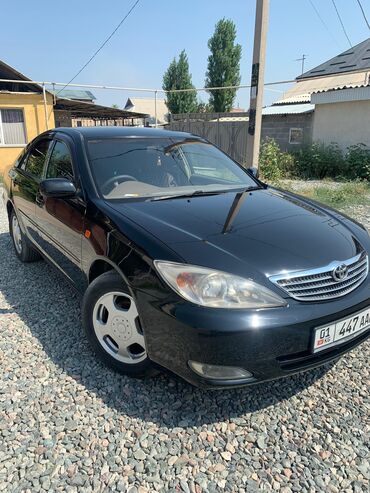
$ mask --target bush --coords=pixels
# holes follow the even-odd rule
[[[265,180],[275,182],[279,180],[283,177],[281,159],[282,161],[282,154],[284,154],[280,149],[276,141],[271,138],[267,138],[262,144],[260,150],[259,162],[260,170],[261,177]]]
[[[370,150],[363,144],[359,144],[348,147],[345,156],[347,167],[346,174],[348,178],[353,179],[365,179],[370,181]]]
[[[280,157],[279,155],[280,168],[284,177],[289,178],[293,178],[297,176],[296,165],[296,160],[293,154],[286,152],[281,152]]]
[[[341,150],[337,144],[332,144],[315,143],[303,147],[295,152],[296,172],[297,176],[307,179],[311,178],[321,179],[329,177],[333,177],[344,176],[346,171],[346,164]]]
[[[344,154],[337,144],[332,144],[314,143],[303,147],[293,153],[285,152],[281,151],[276,141],[272,138],[268,138],[261,144],[260,155],[260,170],[262,178],[267,181],[276,182],[283,178],[320,179],[329,178],[349,180],[366,180],[370,181],[370,150],[363,143],[348,147]]]

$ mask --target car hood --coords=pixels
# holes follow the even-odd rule
[[[110,206],[117,212],[128,217],[163,242],[179,255],[186,262],[255,277],[275,275],[283,271],[294,271],[324,266],[332,262],[349,259],[358,253],[359,244],[353,233],[333,214],[295,195],[274,189],[268,188],[250,192],[240,193],[230,192],[212,196],[198,196],[191,198],[179,198],[161,201],[110,202]]]

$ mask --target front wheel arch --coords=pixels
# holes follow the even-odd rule
[[[114,269],[114,266],[110,263],[108,262],[104,259],[96,259],[90,266],[88,276],[88,284],[90,284],[98,277],[102,274],[109,271]]]
[[[106,272],[114,270],[121,278],[129,290],[131,295],[133,296],[132,290],[128,281],[125,275],[121,269],[112,261],[105,257],[98,257],[92,262],[89,268],[88,275],[88,285],[90,285],[93,281]]]
[[[130,340],[133,324],[125,333],[125,325],[124,321],[118,321],[118,326],[111,332],[108,325],[108,331],[102,342],[99,336],[99,332],[94,325],[94,320],[96,304],[107,294],[121,294],[129,298],[129,289],[122,284],[122,277],[113,268],[98,277],[90,284],[85,293],[82,303],[82,322],[87,338],[98,357],[106,364],[118,372],[131,376],[140,378],[155,375],[159,372],[153,367],[147,354],[145,344],[141,344],[146,353],[145,359],[130,363],[122,361],[112,355],[112,342],[116,344],[116,349],[121,347],[120,341],[124,347],[125,341]],[[144,336],[143,328],[139,321],[138,331],[140,327],[140,333]],[[110,344],[103,344],[105,337],[109,337]],[[108,303],[108,317],[111,308]],[[118,335],[122,329],[125,334]],[[104,324],[108,322],[109,318],[105,321],[100,322]],[[132,296],[132,301],[135,305],[135,301]],[[136,311],[137,317],[141,315]]]

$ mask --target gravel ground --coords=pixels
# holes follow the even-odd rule
[[[302,190],[309,188],[319,187],[320,186],[324,186],[333,190],[340,188],[343,184],[343,182],[338,182],[331,180],[308,180],[286,179],[282,179],[281,184],[283,189],[285,184],[289,188],[294,189],[294,191],[298,193]]]
[[[359,492],[369,491],[369,343],[364,344],[341,359],[337,364],[279,381],[245,389],[223,392],[200,391],[167,376],[145,381],[139,381],[117,375],[96,362],[82,336],[79,315],[79,299],[66,282],[44,262],[22,265],[13,254],[5,214],[0,210],[0,362],[0,492],[66,491],[71,493],[117,491],[139,493],[155,491],[172,492],[252,492],[256,491]],[[351,212],[369,225],[370,210],[358,207]]]
[[[343,182],[337,182],[330,180],[325,181],[315,180],[294,180],[288,179],[282,181],[281,186],[283,189],[285,185],[289,190],[292,190],[296,193],[300,193],[304,190],[308,188],[310,189],[321,186],[324,186],[333,190],[339,189],[343,186]],[[370,195],[367,195],[369,205],[354,205],[345,207],[343,210],[346,214],[360,222],[364,225],[370,230]]]

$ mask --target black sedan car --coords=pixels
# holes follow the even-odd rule
[[[83,295],[82,320],[87,337],[98,356],[117,371],[134,376],[145,376],[162,367],[203,388],[239,386],[289,375],[337,358],[366,339],[370,334],[369,234],[360,224],[324,206],[264,184],[207,141],[191,134],[158,130],[123,127],[90,128],[61,128],[42,134],[29,144],[10,171],[3,193],[16,255],[23,263],[44,257],[66,276]]]

